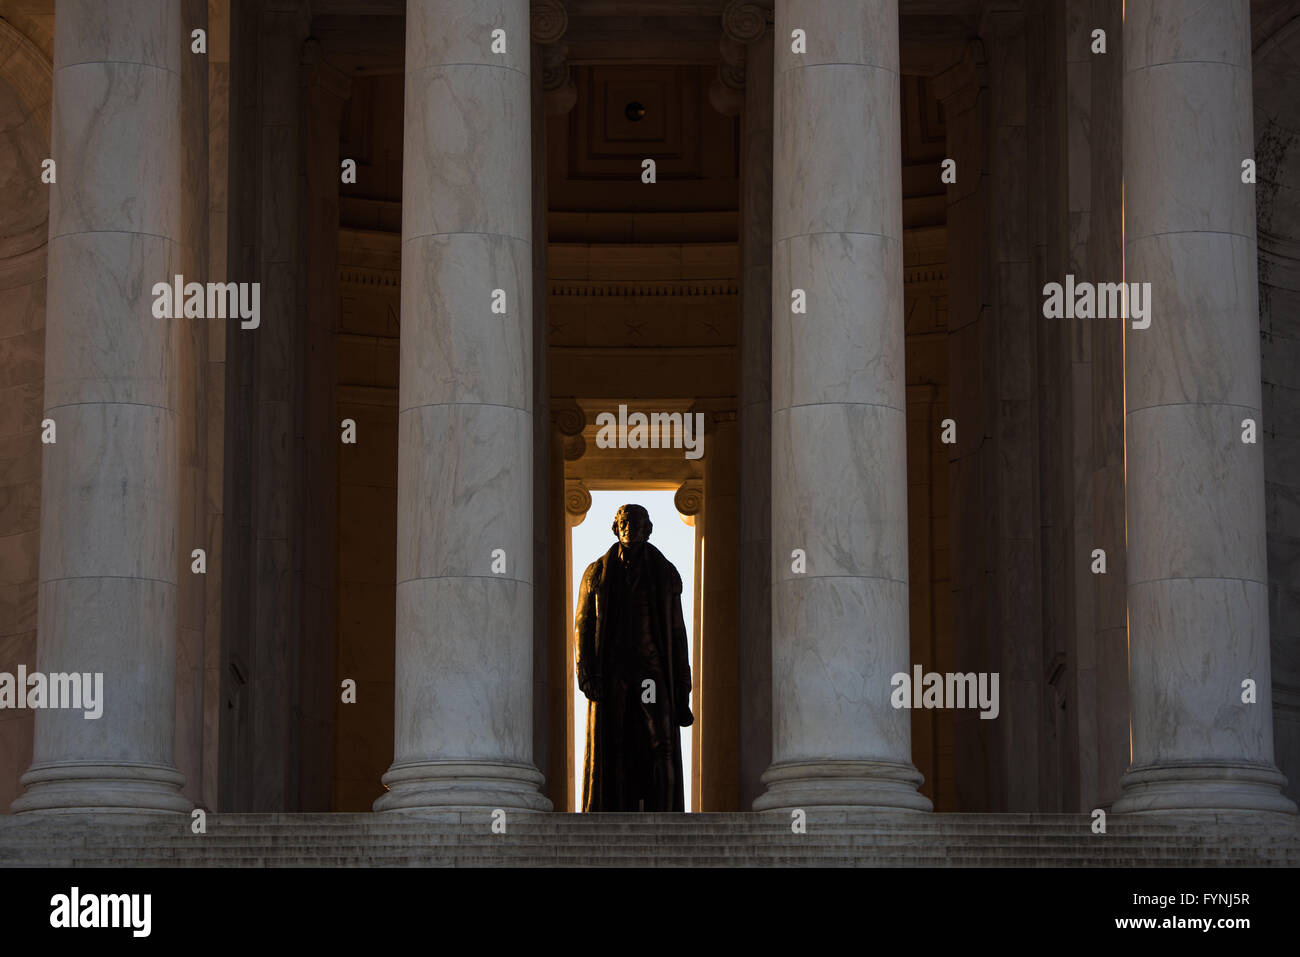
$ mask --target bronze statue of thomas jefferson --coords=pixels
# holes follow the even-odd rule
[[[684,798],[679,728],[693,724],[689,703],[691,676],[681,599],[682,581],[675,567],[647,540],[653,528],[645,508],[632,504],[619,507],[612,528],[620,540],[587,568],[582,581],[575,613],[576,660],[579,686],[589,700],[582,810],[587,811],[684,811]]]

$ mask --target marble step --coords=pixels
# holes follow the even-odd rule
[[[1217,842],[1186,840],[1158,843],[1139,841],[1039,841],[1021,840],[977,841],[969,840],[927,843],[897,840],[811,839],[783,841],[702,839],[689,841],[650,840],[625,842],[603,842],[568,838],[560,840],[496,840],[320,841],[250,840],[135,841],[114,839],[100,841],[18,842],[0,844],[0,861],[12,855],[71,854],[82,857],[102,857],[148,849],[171,854],[208,854],[249,851],[266,854],[317,853],[345,849],[399,853],[481,853],[505,855],[539,849],[563,848],[605,850],[615,853],[631,849],[669,853],[681,850],[694,852],[703,847],[733,848],[758,852],[772,850],[802,854],[806,848],[835,848],[854,853],[906,849],[912,853],[957,853],[967,849],[985,850],[1004,849],[1027,853],[1101,854],[1123,852],[1246,856],[1251,855],[1300,855],[1296,842]]]
[[[888,855],[898,853],[933,857],[959,853],[1088,856],[1143,855],[1168,858],[1194,856],[1206,858],[1300,858],[1300,852],[1293,848],[1245,848],[1182,846],[1165,847],[1131,846],[1092,847],[991,845],[973,845],[927,848],[905,845],[885,846],[814,843],[801,846],[703,842],[691,845],[639,845],[616,846],[581,843],[557,845],[531,844],[523,845],[427,847],[395,844],[284,846],[232,845],[226,846],[172,847],[140,845],[94,848],[7,848],[0,851],[0,859],[34,859],[43,856],[73,856],[85,859],[106,859],[144,854],[176,858],[247,856],[278,857],[338,853],[377,856],[524,856],[542,853],[553,856],[597,854],[613,857],[629,855],[727,853],[754,855],[817,855],[836,853],[852,856]]]
[[[511,831],[504,835],[478,831],[399,833],[385,832],[348,835],[209,830],[206,834],[141,832],[132,834],[108,830],[92,830],[83,834],[20,832],[0,833],[0,846],[47,846],[71,843],[81,847],[160,843],[189,844],[194,843],[305,844],[390,842],[403,845],[477,843],[590,843],[595,845],[639,843],[662,844],[689,844],[704,841],[735,842],[749,844],[799,844],[819,841],[850,844],[955,845],[964,843],[1034,845],[1088,845],[1099,843],[1155,845],[1300,846],[1300,836],[1292,834],[1116,834],[1094,835],[1085,830],[1066,833],[1009,833],[924,835],[901,833],[830,832],[813,830],[798,835],[787,832],[669,834],[650,832],[638,834],[561,833],[545,834]]]
[[[939,828],[1075,826],[1092,818],[1085,814],[971,814],[840,811],[810,808],[808,818],[826,826],[909,828],[928,830]],[[596,814],[518,812],[507,813],[512,820],[525,821],[536,827],[566,828],[581,827],[743,827],[789,825],[789,814],[738,812],[675,814],[600,813]],[[491,816],[485,811],[466,812],[372,813],[208,813],[207,820],[233,824],[287,828],[348,827],[369,826],[420,827],[461,824]],[[1163,816],[1112,816],[1107,825],[1167,830],[1206,825],[1230,828],[1237,819],[1242,827],[1252,827],[1266,819],[1300,829],[1300,819],[1275,815],[1199,815],[1174,818]],[[20,815],[0,814],[0,826],[45,823],[55,826],[88,820],[117,821],[126,826],[189,821],[181,816],[126,813],[70,811]]]
[[[712,843],[751,846],[919,846],[915,836],[894,834],[834,834],[811,832],[805,835],[782,834],[680,835],[673,834],[615,835],[569,834],[565,835],[464,833],[381,834],[354,836],[295,834],[235,834],[213,831],[205,835],[157,834],[126,835],[108,831],[81,835],[11,835],[0,847],[52,847],[103,848],[145,846],[176,847],[213,846],[287,847],[336,845],[413,847],[458,846],[588,845],[592,846],[685,845]],[[1152,847],[1209,847],[1213,846],[1292,847],[1299,843],[1293,838],[1266,835],[1230,836],[1164,835],[1153,837],[1137,835],[1073,835],[1012,834],[930,837],[921,846],[947,847],[967,845],[1002,846],[1084,847],[1102,843],[1115,846]]]
[[[80,814],[0,816],[0,866],[491,866],[681,866],[819,864],[854,866],[967,866],[1019,864],[1069,866],[1300,866],[1300,820],[1280,816],[1111,819],[1106,835],[1093,835],[1086,815],[946,815],[873,814],[854,812],[812,812],[805,834],[793,834],[786,815],[749,814],[665,815],[509,815],[507,834],[493,834],[483,812],[426,815],[326,814],[211,814],[206,835],[192,835],[187,818],[109,814]]]
[[[672,846],[601,847],[595,845],[431,848],[392,845],[302,848],[232,847],[177,848],[141,847],[103,849],[88,852],[81,849],[29,848],[0,851],[0,863],[5,866],[96,865],[129,866],[152,860],[170,865],[328,866],[335,860],[395,865],[490,863],[514,865],[536,859],[558,864],[598,861],[614,864],[645,860],[658,861],[723,859],[769,863],[784,860],[860,863],[889,862],[937,865],[964,860],[985,864],[1024,861],[1118,865],[1128,860],[1148,864],[1268,866],[1300,864],[1300,851],[1190,847],[1048,847],[974,846],[941,849],[910,847],[883,848],[816,845],[789,847],[709,844],[688,847]]]
[[[361,867],[368,868],[454,868],[477,867],[502,868],[547,867],[791,867],[900,868],[911,867],[940,868],[1036,867],[1057,868],[1180,868],[1295,867],[1295,862],[1160,860],[1139,856],[1108,858],[1042,858],[967,856],[928,858],[911,856],[834,858],[830,857],[775,857],[762,859],[733,855],[711,857],[650,855],[615,860],[599,856],[562,858],[546,857],[517,858],[506,861],[494,858],[377,859],[365,856],[345,857],[318,856],[269,860],[255,857],[183,861],[166,858],[131,858],[90,865],[70,858],[28,863],[6,863],[6,868],[46,867],[177,868],[245,868],[249,869]]]
[[[789,831],[790,819],[737,814],[732,821],[696,821],[679,817],[662,820],[613,821],[581,815],[535,815],[518,814],[506,816],[510,829],[535,833],[755,833]],[[208,831],[359,833],[399,833],[458,832],[491,825],[491,816],[476,815],[457,820],[425,819],[394,820],[389,816],[372,815],[353,821],[277,821],[250,815],[208,815]],[[924,820],[856,822],[826,821],[811,815],[806,823],[810,830],[931,835],[939,834],[1036,833],[1068,834],[1091,829],[1091,820],[1082,816],[1033,822],[1000,821],[995,818],[978,822]],[[0,834],[10,830],[61,832],[71,828],[110,828],[124,832],[152,833],[167,829],[189,832],[189,818],[141,819],[102,814],[89,818],[61,816],[0,816]],[[1300,833],[1300,823],[1269,821],[1244,823],[1201,821],[1166,823],[1112,819],[1107,826],[1108,833],[1157,834],[1215,833],[1255,833],[1261,830]]]

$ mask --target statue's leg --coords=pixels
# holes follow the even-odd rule
[[[671,722],[667,719],[670,709],[666,698],[661,696],[667,689],[662,673],[656,670],[648,673],[658,691],[654,701],[646,701],[644,695],[637,697],[637,713],[643,759],[642,793],[645,797],[645,809],[649,811],[670,811],[674,809],[673,790]]]
[[[637,809],[634,801],[629,808],[628,756],[629,732],[634,729],[629,726],[629,692],[626,682],[616,678],[612,683],[610,696],[609,737],[604,752],[607,799],[606,809],[612,811],[624,811]]]

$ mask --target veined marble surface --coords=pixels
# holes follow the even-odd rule
[[[1264,516],[1264,481],[1261,445],[1242,442],[1242,418],[1259,419],[1260,391],[1254,187],[1241,183],[1241,161],[1253,152],[1251,93],[1249,4],[1239,0],[1202,7],[1176,0],[1128,0],[1124,28],[1125,280],[1152,283],[1152,328],[1126,331],[1126,447],[1129,637],[1133,758],[1116,811],[1213,807],[1295,811],[1279,791],[1284,779],[1274,766]],[[1242,701],[1245,680],[1254,681],[1256,701]]]
[[[43,448],[38,663],[46,671],[104,672],[104,716],[90,722],[74,711],[42,711],[36,715],[33,766],[22,779],[28,788],[13,809],[78,806],[128,806],[181,812],[190,806],[176,791],[183,779],[172,765],[177,594],[178,451],[172,321],[152,316],[150,288],[167,280],[177,259],[181,222],[180,58],[183,44],[179,4],[161,0],[132,3],[76,1],[60,5],[55,34],[52,152],[59,164],[57,180],[50,186],[49,273],[46,347],[45,414],[57,423],[57,441]]]
[[[903,360],[902,243],[897,3],[777,1],[775,26],[772,308],[772,690],[773,764],[762,778],[768,789],[754,804],[756,810],[812,804],[862,804],[928,810],[929,801],[915,791],[921,776],[911,767],[910,715],[890,704],[890,676],[906,668],[909,655],[905,395]],[[792,53],[790,37],[795,28],[806,32],[808,53]],[[791,313],[794,288],[807,293],[807,314]],[[806,553],[806,572],[792,570],[792,550]]]
[[[401,362],[398,432],[398,508],[395,762],[384,780],[390,790],[374,806],[384,809],[470,804],[541,810],[551,805],[536,789],[542,777],[532,766],[533,484],[532,238],[529,10],[527,0],[413,0],[408,4],[402,223]],[[506,54],[490,52],[494,29],[505,29]],[[495,289],[506,292],[506,313],[490,311]],[[496,549],[504,551],[504,572],[493,564]]]

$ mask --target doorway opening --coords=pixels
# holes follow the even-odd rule
[[[687,632],[689,658],[692,663],[692,685],[698,687],[696,673],[696,603],[695,598],[697,539],[695,531],[675,508],[673,489],[643,490],[592,490],[590,507],[583,522],[571,528],[571,585],[568,597],[568,640],[573,641],[573,616],[583,575],[588,565],[606,552],[616,539],[611,527],[617,507],[631,502],[647,508],[653,528],[650,540],[677,569],[683,582],[682,605]],[[568,676],[572,687],[573,713],[573,754],[575,811],[581,811],[587,719],[587,698],[578,688],[575,671]],[[692,727],[680,728],[685,811],[693,811],[695,786],[694,737],[700,722],[693,691],[692,704],[698,718]]]

